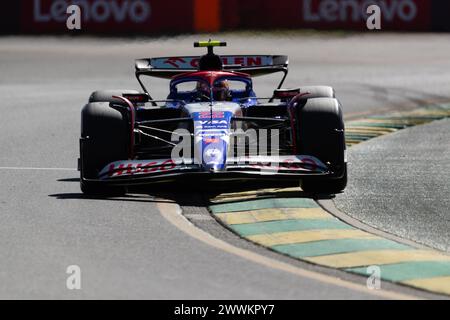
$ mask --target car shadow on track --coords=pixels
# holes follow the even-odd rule
[[[256,183],[257,184],[231,185],[227,188],[220,190],[209,191],[207,194],[209,199],[209,204],[218,203],[227,203],[229,204],[243,202],[256,200],[273,199],[278,199],[299,198],[317,200],[332,199],[336,196],[333,194],[315,194],[302,191],[298,185],[281,184],[273,185],[263,185]]]
[[[56,180],[59,182],[78,182],[79,184],[80,178],[76,177],[78,178],[64,178]]]
[[[205,206],[208,204],[203,196],[207,189],[193,186],[192,183],[188,184],[180,184],[162,183],[154,186],[138,186],[128,188],[127,193],[118,195],[87,195],[82,193],[81,190],[78,192],[58,193],[50,194],[47,196],[61,200],[93,200],[112,201],[145,203],[156,203],[175,202],[182,206]],[[79,183],[80,179],[78,178],[61,178],[56,181],[62,183]]]
[[[82,200],[102,200],[128,202],[143,202],[154,203],[175,202],[181,206],[188,206],[205,207],[211,204],[211,199],[224,194],[231,194],[246,193],[255,194],[258,199],[281,198],[307,198],[316,200],[319,199],[332,199],[336,195],[328,194],[312,194],[303,192],[298,186],[291,183],[281,182],[242,181],[222,182],[211,182],[207,184],[198,184],[194,181],[186,182],[161,183],[151,186],[138,186],[128,188],[128,192],[123,195],[99,196],[86,195],[81,192],[77,193],[58,193],[48,195],[59,200],[69,200],[73,199]],[[56,181],[66,183],[79,182],[79,178],[61,178]],[[226,202],[245,201],[241,199],[230,199]]]

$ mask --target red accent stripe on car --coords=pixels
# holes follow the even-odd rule
[[[136,111],[134,106],[132,102],[125,98],[121,96],[113,96],[113,98],[119,99],[127,104],[130,112],[130,120],[131,124],[130,127],[130,142],[128,155],[130,161],[134,158],[134,150],[135,136],[134,132],[135,124],[135,113]]]
[[[290,102],[288,106],[288,110],[290,118],[290,124],[292,132],[293,148],[293,154],[296,155],[298,150],[297,149],[298,142],[297,139],[297,131],[295,127],[293,110],[300,99],[309,94],[311,93],[307,92],[304,92],[306,93],[301,93],[294,97]]]

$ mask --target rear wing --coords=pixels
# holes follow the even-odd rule
[[[246,73],[252,76],[257,76],[266,75],[278,72],[284,72],[286,75],[289,61],[287,56],[279,55],[222,55],[221,58],[224,66],[224,70],[241,72]],[[201,56],[187,56],[183,57],[165,57],[141,59],[136,60],[136,75],[145,75],[162,78],[169,79],[180,74],[190,72],[194,72],[198,70],[198,63]]]
[[[251,76],[261,76],[279,72],[283,72],[283,76],[277,88],[280,89],[288,74],[288,57],[281,55],[221,55],[224,70],[231,71],[237,71],[249,74]],[[143,90],[151,97],[146,87],[140,78],[143,75],[160,78],[169,79],[181,74],[198,71],[198,67],[200,56],[186,56],[182,57],[165,57],[141,59],[136,60],[135,66],[136,70],[136,78]]]

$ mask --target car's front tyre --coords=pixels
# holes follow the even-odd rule
[[[81,115],[80,163],[80,186],[83,193],[89,195],[117,195],[125,193],[125,187],[107,186],[94,181],[88,181],[97,179],[100,171],[109,163],[114,161],[127,159],[128,153],[128,122],[124,115],[119,111],[110,107],[108,102],[96,102],[94,103],[88,103],[83,109]]]
[[[305,192],[310,193],[336,194],[342,192],[346,188],[348,180],[347,171],[347,166],[345,165],[344,173],[343,173],[342,177],[336,179],[332,179],[320,181],[316,180],[303,180],[300,185],[302,190]]]
[[[313,156],[327,164],[333,173],[333,176],[325,179],[320,177],[301,180],[301,187],[305,192],[324,193],[338,193],[344,190],[347,184],[347,166],[345,158],[345,132],[342,109],[338,100],[334,98],[314,98],[300,101],[295,105],[294,122],[296,130],[297,153],[303,155],[308,155]]]

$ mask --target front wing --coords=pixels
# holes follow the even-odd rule
[[[200,163],[196,163],[193,159],[186,159],[126,160],[116,161],[109,164],[100,172],[97,179],[86,179],[86,181],[103,184],[120,185],[136,185],[147,184],[155,182],[167,182],[180,179],[195,179],[213,181],[227,181],[240,179],[257,180],[287,180],[296,181],[306,177],[310,178],[314,177],[321,178],[331,177],[336,174],[331,171],[329,167],[316,158],[311,156],[250,156],[248,157],[228,158],[226,164],[226,169],[219,171],[206,170]]]

